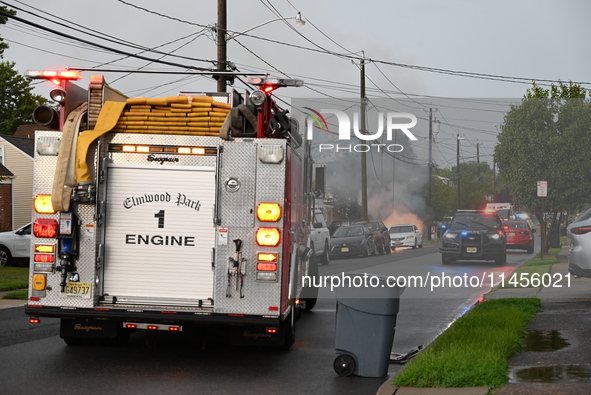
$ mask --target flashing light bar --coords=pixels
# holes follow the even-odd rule
[[[299,87],[304,85],[304,80],[294,79],[273,78],[267,77],[248,77],[245,82],[259,86],[267,86],[284,87],[288,86]]]
[[[26,70],[25,76],[30,79],[35,79],[58,80],[58,81],[65,80],[81,80],[82,76],[80,72],[69,70],[60,70],[62,71],[54,70]]]

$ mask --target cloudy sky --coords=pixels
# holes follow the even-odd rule
[[[289,103],[292,98],[325,98],[331,101],[358,97],[360,81],[359,61],[366,57],[366,88],[369,99],[395,98],[424,121],[429,107],[436,108],[434,115],[442,123],[435,140],[434,158],[439,166],[446,167],[455,163],[455,137],[464,134],[462,158],[474,159],[476,144],[480,146],[481,159],[490,161],[496,140],[497,126],[502,120],[503,110],[496,111],[486,99],[520,99],[533,80],[545,83],[558,80],[578,82],[591,89],[591,53],[589,49],[591,2],[584,0],[506,0],[484,1],[456,0],[359,1],[277,0],[227,0],[228,30],[233,34],[264,24],[228,42],[228,58],[242,72],[290,76],[304,80],[307,87],[283,89],[276,94]],[[117,0],[87,1],[5,0],[0,3],[19,10],[17,16],[51,31],[13,20],[1,27],[0,34],[10,44],[3,60],[14,61],[18,70],[39,69],[57,69],[67,67],[125,70],[183,71],[190,67],[212,68],[217,56],[214,28],[217,18],[217,0]],[[217,83],[208,77],[191,75],[155,75],[102,72],[83,72],[86,84],[91,74],[104,74],[110,85],[128,96],[165,97],[183,91],[215,91]],[[426,146],[426,129],[416,131],[422,138],[417,147],[419,151]],[[36,86],[37,93],[47,94],[50,84],[45,82]],[[297,28],[294,17],[299,12],[307,23]],[[263,23],[279,17],[289,19]],[[136,59],[132,53],[152,60]],[[159,64],[156,59],[178,65]],[[238,81],[237,90],[245,86]]]

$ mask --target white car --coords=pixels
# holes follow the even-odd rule
[[[403,247],[422,248],[423,244],[422,235],[419,229],[413,224],[401,224],[390,227],[389,232],[391,241],[390,244],[392,250],[398,247]]]
[[[12,231],[4,232],[0,232],[0,266],[6,266],[12,264],[16,259],[24,260],[25,258],[29,258],[30,252],[31,229],[31,225],[30,223],[22,227]]]
[[[572,222],[567,228],[567,234],[570,240],[570,253],[568,257],[568,266],[570,274],[582,277],[591,277],[591,207]]]

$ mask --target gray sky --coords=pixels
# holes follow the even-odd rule
[[[434,116],[443,123],[436,139],[435,162],[445,168],[455,161],[455,136],[460,132],[468,138],[462,142],[465,157],[474,159],[476,143],[480,144],[482,160],[490,160],[496,140],[496,124],[502,121],[502,111],[490,112],[488,105],[467,105],[466,98],[521,98],[532,80],[573,80],[591,89],[591,53],[589,49],[591,2],[584,0],[518,0],[472,1],[468,0],[358,1],[279,0],[259,1],[228,0],[228,30],[240,32],[280,16],[293,18],[299,10],[307,24],[296,28],[294,20],[271,22],[248,33],[265,40],[243,35],[228,43],[228,57],[242,72],[267,72],[276,76],[283,74],[303,79],[308,87],[283,89],[276,94],[288,102],[292,97],[356,98],[359,92],[360,72],[350,57],[359,57],[362,51],[371,62],[366,65],[367,96],[371,99],[396,97],[410,105],[408,110],[425,119],[430,99],[420,99],[420,105],[406,96],[434,96],[433,102],[441,103],[439,97],[453,98],[438,106]],[[185,57],[166,56],[161,59],[185,65],[210,68],[216,57],[216,47],[212,30],[217,18],[217,0],[171,0],[124,0],[83,1],[5,0],[8,5],[46,16],[56,24],[19,10],[18,16],[72,36],[156,59],[163,56],[100,40],[108,36],[142,46]],[[14,61],[18,70],[72,67],[97,67],[178,71],[182,69],[130,58],[66,39],[11,20],[0,32],[10,45],[3,60]],[[206,77],[105,74],[108,83],[128,96],[165,97],[183,91],[216,91],[216,82]],[[74,23],[95,31],[95,37],[70,29]],[[45,96],[51,85],[45,81],[35,89]],[[416,150],[426,147],[425,130],[416,132],[423,137]],[[482,74],[476,78],[458,76],[458,72]],[[420,71],[410,66],[437,69],[441,72]],[[87,83],[93,72],[85,72],[82,86]],[[134,4],[150,11],[142,10],[127,4]]]

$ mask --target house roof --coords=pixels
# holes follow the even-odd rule
[[[16,132],[12,136],[34,139],[35,131],[40,130],[57,130],[48,126],[36,124],[26,124],[18,126]]]
[[[5,165],[0,164],[0,176],[3,177],[14,177],[14,174],[8,169],[4,166]]]
[[[6,141],[32,158],[34,157],[34,148],[35,142],[33,138],[16,137],[12,135],[0,135],[0,138],[2,138]]]

